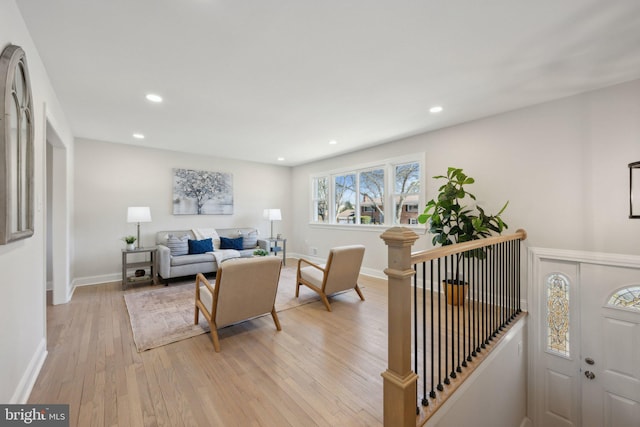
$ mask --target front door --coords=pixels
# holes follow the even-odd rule
[[[640,301],[640,271],[630,268],[583,264],[581,268],[581,316],[582,322],[581,347],[581,411],[582,427],[640,427]]]
[[[640,256],[598,254],[583,252],[530,248],[530,307],[533,319],[530,338],[532,362],[530,366],[530,409],[535,427],[640,427]]]

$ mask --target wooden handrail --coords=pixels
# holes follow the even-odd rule
[[[520,229],[513,234],[507,235],[500,235],[461,243],[444,246],[437,248],[415,252],[411,254],[411,265],[415,264],[466,252],[472,250],[481,248],[509,241],[518,240],[525,240],[527,236],[526,230]]]

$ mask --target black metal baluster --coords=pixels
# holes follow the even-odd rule
[[[475,345],[476,341],[476,311],[475,307],[476,295],[476,270],[475,265],[476,261],[476,257],[469,257],[469,304],[467,307],[467,317],[469,320],[469,338],[468,345],[467,362],[471,362],[472,358],[476,355]]]
[[[518,313],[522,312],[522,310],[520,306],[520,302],[522,299],[522,294],[521,296],[522,289],[520,289],[520,275],[521,273],[520,268],[522,264],[520,257],[520,250],[521,248],[520,239],[517,240],[516,249],[517,257],[516,257],[518,261],[516,265],[517,274],[516,275],[516,281],[517,297],[518,309]]]
[[[482,273],[483,281],[483,313],[482,332],[483,342],[480,348],[485,349],[488,343],[487,339],[488,323],[489,312],[488,311],[488,286],[487,282],[488,268],[488,260],[489,254],[487,248],[485,257],[483,261],[483,275]]]
[[[435,385],[435,374],[434,369],[435,365],[434,342],[434,300],[433,302],[434,294],[434,274],[433,270],[434,266],[433,260],[430,261],[431,295],[430,301],[431,307],[431,387],[430,398],[436,398]]]
[[[442,376],[442,329],[441,322],[442,324],[441,307],[442,292],[441,285],[442,287],[441,270],[441,258],[438,258],[438,388],[439,392],[444,390]],[[445,278],[446,276],[446,257],[445,259]],[[445,359],[445,374],[447,369],[446,366],[446,356]],[[446,377],[444,381],[447,381]]]
[[[423,335],[422,339],[423,343],[423,352],[422,356],[423,364],[423,396],[421,402],[423,406],[427,406],[429,403],[427,399],[427,389],[428,385],[427,368],[427,355],[426,350],[427,346],[426,339],[426,312],[427,308],[426,303],[426,262],[422,262],[422,267],[422,313],[423,317],[422,328]]]
[[[510,280],[509,285],[510,292],[510,321],[514,321],[516,314],[516,307],[515,282],[516,284],[515,275],[515,246],[514,241],[509,241],[509,264]]]
[[[462,332],[462,349],[461,354],[460,351],[460,342],[458,348],[461,355],[461,360],[459,357],[459,363],[461,362],[462,368],[467,366],[466,360],[467,348],[467,325],[465,289],[470,286],[470,283],[468,275],[468,252],[463,254],[462,263],[462,275],[463,279],[462,296],[462,305],[461,309],[462,313],[462,322],[461,326]],[[459,367],[459,372],[461,372],[461,368]]]
[[[457,376],[455,370],[456,363],[455,362],[456,345],[455,334],[455,310],[453,305],[451,305],[451,329],[452,333],[451,340],[451,372],[449,376],[455,379]],[[452,273],[456,271],[457,267],[457,263],[455,260],[456,255],[451,255]],[[452,292],[449,296],[452,303],[453,303],[453,291],[452,287],[447,288]],[[457,274],[455,279],[451,280],[457,280]]]
[[[457,326],[456,330],[457,350],[457,359],[456,370],[458,373],[462,372],[461,361],[461,335],[462,337],[462,343],[464,346],[464,318],[461,324],[461,311],[464,316],[464,307],[460,301],[461,297],[464,293],[464,289],[466,278],[464,270],[464,254],[459,254],[458,257],[457,267],[459,273],[462,269],[462,272],[458,277],[457,294],[456,298],[457,308],[456,312],[457,316],[456,318]],[[459,267],[462,262],[462,268]],[[464,303],[464,297],[462,303],[463,305]]]
[[[491,253],[491,268],[490,275],[491,297],[492,302],[491,319],[490,331],[491,335],[489,339],[492,342],[497,333],[496,321],[497,315],[496,306],[497,308],[497,289],[496,266],[495,245],[493,245]]]
[[[498,331],[502,331],[504,328],[504,271],[502,260],[504,259],[502,251],[502,243],[499,243],[498,246],[498,306]]]
[[[419,376],[418,365],[418,265],[414,263],[413,268],[413,371]],[[416,402],[418,401],[418,387],[416,387]],[[420,409],[416,403],[416,413],[420,413]]]

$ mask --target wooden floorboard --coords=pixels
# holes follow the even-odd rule
[[[136,351],[123,294],[143,291],[151,286],[121,290],[120,282],[77,288],[71,303],[47,307],[47,343],[49,353],[28,402],[47,404],[64,403],[70,405],[70,426],[382,426],[382,372],[386,370],[387,344],[387,280],[361,276],[360,281],[366,301],[361,301],[354,290],[331,298],[332,312],[327,312],[321,300],[278,312],[283,331],[277,332],[270,314],[220,330],[221,353],[215,353],[209,333],[140,353]],[[448,390],[420,412],[419,420],[423,421],[452,393]],[[443,310],[441,326],[441,340],[452,340],[452,323],[445,324]],[[454,390],[475,367],[475,362],[450,388]],[[417,357],[422,360],[423,351],[420,343]],[[424,378],[419,377],[418,389],[422,390]],[[424,354],[430,359],[430,344]],[[447,358],[448,372],[453,369]],[[302,286],[301,292],[313,292]]]
[[[141,287],[123,291],[118,283],[77,288],[70,304],[47,307],[47,326],[48,356],[29,399],[30,403],[65,403],[70,405],[70,426],[382,426],[382,373],[386,368],[386,281],[362,276],[360,283],[367,301],[360,301],[355,291],[330,298],[333,311],[328,313],[320,301],[285,310],[279,313],[283,331],[277,332],[269,315],[220,330],[221,352],[215,354],[209,333],[141,353],[136,350],[123,295],[128,292],[139,292]],[[313,292],[303,287],[300,292]]]

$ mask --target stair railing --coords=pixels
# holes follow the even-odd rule
[[[495,338],[521,313],[520,274],[520,242],[526,238],[526,232],[522,229],[511,235],[498,236],[412,253],[411,248],[419,236],[407,227],[394,227],[380,235],[388,247],[388,266],[385,270],[388,280],[388,368],[383,374],[384,426],[412,427],[424,422],[459,384],[452,385],[452,380],[464,375],[464,371],[490,347]],[[417,395],[420,384],[421,396]]]

